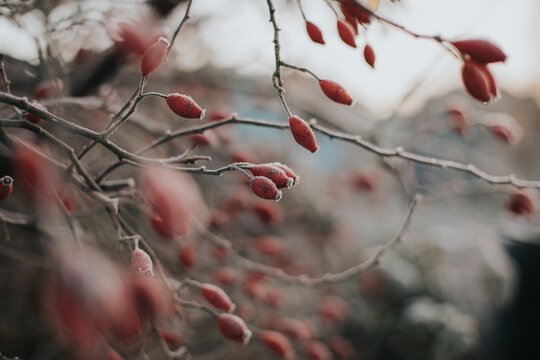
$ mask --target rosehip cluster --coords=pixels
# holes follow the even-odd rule
[[[268,164],[255,165],[248,167],[254,176],[250,180],[250,187],[253,193],[264,199],[279,201],[282,196],[282,192],[279,188],[289,188],[299,183],[299,177],[288,167],[280,163],[270,163]]]

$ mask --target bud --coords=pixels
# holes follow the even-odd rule
[[[225,311],[230,312],[234,311],[235,307],[228,295],[220,288],[214,285],[210,284],[203,284],[201,287],[201,292],[204,297],[210,304],[219,309]]]
[[[253,176],[250,181],[250,187],[253,193],[262,198],[272,200],[278,201],[282,198],[282,193],[277,187],[275,183],[266,177],[260,176]]]
[[[306,29],[309,36],[313,42],[318,43],[324,45],[325,43],[321,30],[314,24],[312,22],[306,21]]]
[[[222,335],[228,339],[246,344],[249,342],[252,335],[252,333],[247,327],[245,323],[242,319],[237,316],[227,313],[223,313],[218,316],[218,328]]]
[[[321,89],[326,96],[333,101],[341,104],[348,105],[352,105],[353,101],[349,94],[345,90],[345,89],[338,84],[332,81],[328,80],[320,80],[319,83]]]
[[[164,37],[160,37],[158,42],[149,47],[145,52],[142,59],[141,66],[141,71],[143,76],[147,76],[157,69],[165,60],[167,54],[167,50],[169,45],[169,41]]]
[[[166,101],[169,107],[173,112],[182,117],[186,118],[201,119],[204,117],[205,111],[189,96],[177,93],[173,93],[168,95]]]
[[[290,116],[289,119],[289,126],[292,134],[296,142],[308,150],[313,153],[317,151],[318,147],[314,133],[310,126],[304,120],[297,116]]]

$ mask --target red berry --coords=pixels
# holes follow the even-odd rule
[[[338,33],[343,42],[352,47],[355,48],[357,47],[355,41],[355,36],[353,28],[346,22],[340,19],[338,19],[337,24]]]
[[[254,204],[252,209],[255,214],[263,223],[270,224],[278,222],[281,218],[280,214],[279,209],[274,203],[260,201]]]
[[[194,267],[195,266],[196,256],[195,250],[194,246],[190,243],[179,249],[177,254],[179,262],[182,267],[186,269],[190,269]]]
[[[308,360],[331,360],[332,356],[330,351],[326,345],[318,341],[309,341],[304,344],[304,351],[306,355]]]
[[[279,356],[283,359],[290,359],[294,358],[294,352],[291,344],[287,338],[282,334],[278,332],[274,331],[264,331],[260,334],[260,338],[264,346]]]
[[[140,21],[133,23],[122,22],[118,24],[118,28],[117,39],[114,39],[115,47],[125,54],[134,54],[143,55],[156,41],[155,37],[156,33],[151,24]]]
[[[124,358],[114,350],[113,349],[109,349],[107,353],[107,360],[124,360]]]
[[[297,116],[290,116],[289,119],[289,126],[292,134],[296,142],[308,150],[313,153],[317,151],[318,147],[314,133],[310,126],[304,120]]]
[[[364,49],[364,58],[366,62],[369,65],[373,68],[374,68],[375,62],[375,54],[371,46],[370,45],[366,45]]]
[[[493,135],[498,139],[503,142],[507,144],[511,143],[513,139],[513,135],[512,131],[509,127],[502,125],[491,125],[489,128]]]
[[[52,79],[54,80],[49,80],[39,83],[36,87],[34,91],[34,99],[39,100],[50,98],[54,96],[63,89],[63,81],[60,79]]]
[[[268,178],[274,182],[278,188],[290,188],[295,180],[287,176],[287,174],[283,170],[276,166],[271,165],[264,165],[256,165],[249,168],[253,175],[258,176],[263,176]]]
[[[25,118],[30,122],[35,124],[39,123],[43,121],[43,118],[35,114],[28,112],[25,113]],[[41,110],[46,112],[48,110],[44,106],[38,103],[34,103],[33,105]]]
[[[352,105],[353,101],[349,94],[345,90],[345,89],[338,84],[332,81],[328,80],[320,80],[319,83],[320,87],[323,92],[327,97],[335,102],[346,105]]]
[[[9,176],[3,176],[0,180],[0,199],[5,199],[11,195],[13,189],[13,185],[14,179]]]
[[[237,272],[233,269],[226,267],[222,267],[217,269],[213,272],[213,279],[218,283],[224,286],[232,285],[236,280],[237,276]]]
[[[478,63],[487,64],[487,63],[502,62],[506,61],[507,57],[500,48],[490,42],[486,40],[474,39],[470,40],[464,40],[452,42],[452,43],[461,53],[469,56],[473,60]]]
[[[306,21],[306,29],[309,36],[313,42],[318,43],[324,45],[325,43],[321,30],[314,24],[312,22]]]
[[[297,185],[298,184],[300,180],[300,176],[296,175],[291,168],[290,169],[287,165],[277,162],[275,162],[271,164],[275,166],[276,166],[283,170],[287,175],[289,177],[293,179],[293,186]]]
[[[147,276],[153,276],[153,266],[151,257],[143,250],[137,247],[132,253],[131,261],[133,269],[136,273],[141,273]]]
[[[282,198],[282,193],[277,187],[275,183],[266,177],[262,176],[253,176],[250,181],[250,187],[253,193],[262,198],[272,200],[278,201]]]
[[[281,239],[273,236],[264,236],[266,237],[261,237],[256,240],[255,244],[255,248],[261,253],[267,255],[274,256],[278,255],[283,252],[285,247]]]
[[[149,47],[144,54],[142,59],[141,66],[141,71],[143,76],[147,76],[157,69],[165,60],[167,54],[167,50],[169,45],[169,41],[165,38],[161,37],[158,42]]]
[[[482,102],[486,103],[491,100],[493,88],[491,88],[494,84],[487,75],[491,75],[487,69],[472,61],[466,61],[462,69],[462,79],[467,92],[474,98]]]
[[[235,307],[228,295],[220,288],[214,285],[210,284],[203,284],[201,287],[201,291],[205,299],[211,304],[215,307],[221,310],[225,311],[230,312],[234,311]]]
[[[371,23],[371,15],[354,4],[352,0],[341,0],[340,8],[345,17],[354,17],[362,24],[366,24],[366,25]]]
[[[463,136],[465,133],[468,127],[467,113],[467,109],[459,102],[454,101],[449,103],[446,111],[451,129],[459,135]]]
[[[338,297],[332,296],[325,299],[319,310],[319,313],[322,319],[327,325],[331,326],[335,325],[339,322],[346,316],[349,311],[349,305],[340,298]]]
[[[168,95],[166,101],[169,107],[173,112],[182,117],[187,118],[194,118],[201,119],[204,117],[205,111],[189,96],[177,93],[173,93]]]
[[[532,200],[529,195],[523,192],[516,192],[512,194],[506,204],[506,208],[515,215],[520,215],[530,217],[535,214],[535,207]]]
[[[220,121],[228,119],[233,115],[234,111],[233,109],[225,105],[218,105],[210,110],[207,115],[208,120],[218,122],[216,121]]]
[[[214,133],[210,133],[204,134],[205,133],[202,133],[198,134],[193,134],[189,135],[189,138],[192,143],[200,147],[206,147],[211,146],[214,142],[216,138],[212,136],[213,134]]]
[[[289,319],[285,319],[280,327],[284,333],[288,336],[292,337],[299,340],[310,340],[315,338],[315,329],[313,325],[309,320],[305,319],[298,319],[293,318]]]
[[[163,330],[163,329],[159,331],[161,337],[169,347],[173,348],[177,348],[183,345],[184,343],[184,339],[182,335],[180,333],[173,331]]]
[[[248,343],[252,335],[252,333],[247,327],[244,321],[240,318],[232,314],[227,313],[223,313],[218,316],[218,328],[222,335],[228,339],[246,344]]]

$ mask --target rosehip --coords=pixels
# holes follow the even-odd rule
[[[14,180],[9,176],[3,176],[0,180],[0,199],[5,199],[10,196],[13,190],[13,186]]]
[[[107,360],[124,360],[124,358],[114,350],[113,349],[109,349],[107,353]]]
[[[507,58],[503,51],[498,47],[490,42],[486,40],[474,39],[469,40],[464,40],[452,42],[452,45],[456,47],[461,53],[467,55],[476,62],[484,64],[498,62],[504,62]]]
[[[281,218],[278,207],[274,203],[266,202],[261,202],[254,203],[253,207],[253,211],[258,218],[264,223],[271,224],[279,221]]]
[[[306,355],[308,360],[331,360],[332,356],[330,351],[326,345],[318,341],[309,341],[304,344],[304,351]]]
[[[274,182],[278,188],[290,188],[294,182],[294,179],[287,176],[287,174],[283,170],[276,166],[263,164],[265,165],[257,165],[249,167],[249,169],[253,175],[258,176],[263,176],[268,178]]]
[[[490,101],[494,90],[496,93],[496,88],[492,88],[493,84],[487,74],[491,75],[487,69],[472,61],[466,61],[462,69],[462,77],[463,83],[468,93],[474,98],[484,103],[486,103]]]
[[[252,335],[252,333],[247,327],[245,323],[242,319],[237,316],[227,313],[223,313],[218,316],[218,328],[222,335],[228,339],[246,344],[249,342]]]
[[[279,238],[271,236],[266,236],[257,239],[255,243],[255,248],[261,253],[267,255],[273,256],[278,255],[283,252],[284,248],[283,242]]]
[[[306,21],[306,29],[308,34],[310,38],[313,42],[318,43],[324,45],[325,43],[321,30],[314,24],[312,22]]]
[[[233,269],[226,267],[222,267],[217,269],[213,272],[213,279],[218,283],[225,286],[231,285],[236,281],[237,275],[236,271]]]
[[[310,126],[304,120],[297,116],[290,116],[289,119],[289,124],[290,130],[296,142],[305,148],[309,151],[313,153],[317,151],[318,147],[314,133]]]
[[[338,84],[332,81],[328,80],[320,80],[319,85],[324,94],[330,99],[335,102],[346,105],[352,105],[353,101],[349,94],[345,90],[345,89]]]
[[[173,93],[168,95],[166,101],[169,107],[173,112],[182,117],[187,118],[194,118],[201,119],[204,117],[205,111],[189,96],[177,93]]]
[[[145,52],[142,59],[141,66],[141,71],[143,76],[147,76],[157,69],[165,60],[167,54],[167,50],[169,45],[169,41],[164,37],[160,37],[158,42],[149,47]]]
[[[347,13],[351,14],[347,16],[352,16],[356,18],[359,22],[366,25],[371,23],[371,15],[354,4],[352,0],[342,0],[340,4],[340,7],[343,14]]]
[[[210,284],[203,284],[201,287],[201,292],[204,297],[210,304],[219,309],[228,312],[232,312],[236,307],[232,302],[228,295],[220,288],[214,285]]]
[[[343,42],[352,47],[355,48],[357,47],[354,38],[355,36],[353,28],[346,22],[340,19],[338,19],[337,24],[338,33]]]
[[[283,170],[287,175],[289,177],[293,179],[293,186],[297,185],[298,184],[300,180],[300,176],[296,175],[291,168],[290,169],[287,165],[277,162],[275,162],[271,164],[275,166],[276,166]]]
[[[44,119],[39,116],[29,112],[26,112],[25,114],[25,118],[30,122],[35,124],[39,123],[43,121],[43,120]],[[43,111],[47,111],[47,108],[46,108],[42,105],[38,103],[33,103],[33,105]]]
[[[167,345],[172,348],[176,348],[180,347],[184,343],[184,339],[182,335],[180,333],[172,331],[161,329],[159,332],[160,336]]]
[[[262,198],[272,200],[278,201],[282,198],[282,193],[277,187],[275,183],[266,177],[262,176],[253,176],[250,181],[250,187],[253,193]]]
[[[513,136],[512,131],[509,127],[502,125],[491,125],[489,128],[493,135],[498,139],[507,144],[509,144],[512,140]]]
[[[194,267],[195,265],[196,257],[195,250],[194,246],[190,243],[179,249],[177,254],[179,262],[182,267],[186,269],[190,269]]]
[[[279,356],[284,359],[290,359],[294,358],[294,352],[291,344],[287,338],[282,334],[278,332],[274,331],[264,331],[260,334],[260,338],[264,346]]]
[[[143,250],[137,247],[132,253],[131,263],[132,263],[133,270],[146,276],[153,276],[153,266],[151,257]]]
[[[374,68],[375,62],[375,54],[371,46],[369,45],[365,45],[364,50],[364,58],[367,64],[373,68]]]
[[[515,215],[521,215],[531,217],[535,212],[535,207],[531,198],[526,193],[522,192],[514,192],[510,197],[507,203],[506,202],[506,207],[509,211]]]

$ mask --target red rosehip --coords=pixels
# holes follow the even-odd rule
[[[188,270],[194,267],[195,266],[196,256],[194,245],[190,243],[186,245],[181,247],[178,251],[177,256],[180,264],[184,269]]]
[[[184,344],[184,340],[183,336],[179,333],[175,331],[171,331],[162,329],[159,332],[160,336],[167,345],[172,348],[177,348],[183,345]]]
[[[492,43],[486,40],[476,39],[469,40],[464,40],[452,42],[452,45],[456,47],[462,54],[467,55],[473,60],[478,63],[487,64],[487,63],[502,62],[506,61],[507,57],[501,49]]]
[[[39,123],[43,121],[43,118],[35,114],[28,112],[25,113],[25,118],[30,122],[35,124]],[[47,108],[42,105],[38,103],[33,103],[33,105],[43,111],[47,111]]]
[[[515,215],[520,215],[530,217],[535,214],[535,207],[533,202],[529,195],[523,192],[514,192],[510,197],[507,203],[506,202],[506,207],[509,211]]]
[[[306,121],[297,116],[290,116],[289,119],[289,127],[292,134],[296,142],[305,148],[309,151],[313,153],[317,151],[318,147],[315,136],[313,131]]]
[[[330,99],[335,102],[346,105],[352,105],[353,101],[349,94],[345,90],[345,89],[338,84],[332,81],[328,80],[320,80],[319,85],[324,94]]]
[[[278,222],[281,218],[279,210],[277,206],[273,203],[260,201],[254,204],[252,209],[255,214],[263,223],[270,224]]]
[[[326,345],[318,341],[309,341],[304,344],[304,351],[306,355],[308,360],[331,360],[332,356],[330,351]]]
[[[355,36],[353,28],[346,22],[340,19],[338,19],[337,24],[338,33],[343,42],[348,45],[354,48],[356,48],[357,47],[355,41]]]
[[[255,248],[261,253],[267,255],[274,256],[278,255],[282,253],[285,247],[281,239],[273,236],[265,236],[257,239],[255,243]]]
[[[494,136],[501,141],[507,144],[511,143],[513,138],[512,130],[508,127],[503,125],[492,125],[488,127],[490,128],[489,129]]]
[[[258,176],[263,176],[268,178],[274,182],[278,188],[290,188],[294,182],[293,178],[288,177],[284,170],[283,170],[278,167],[271,164],[265,164],[261,165],[257,165],[249,167],[249,169],[253,175]]]
[[[283,359],[290,359],[294,358],[294,351],[291,344],[287,338],[282,334],[278,332],[274,331],[264,331],[260,334],[260,338],[265,347],[267,348]]]
[[[141,273],[147,276],[153,276],[153,266],[151,257],[143,250],[137,247],[132,253],[131,261],[133,269],[136,273]]]
[[[149,47],[144,54],[141,63],[141,71],[143,76],[147,76],[157,69],[165,60],[167,54],[167,50],[169,45],[169,41],[164,37],[160,37],[158,42]]]
[[[177,93],[173,93],[168,95],[166,101],[170,109],[175,113],[180,116],[185,118],[200,119],[204,118],[205,111],[189,96]]]
[[[300,176],[296,175],[291,168],[290,169],[287,165],[277,162],[275,162],[271,164],[275,166],[276,166],[283,170],[287,175],[289,177],[293,179],[293,186],[297,185],[298,184],[300,180]]]
[[[375,54],[371,46],[369,45],[365,45],[364,50],[364,58],[367,64],[373,68],[374,68],[375,62]]]
[[[251,340],[252,333],[247,327],[244,321],[240,318],[232,314],[227,313],[223,313],[218,316],[218,328],[222,335],[228,339],[246,344]]]
[[[250,187],[253,193],[262,198],[272,200],[278,201],[282,198],[282,193],[277,187],[275,183],[268,178],[263,176],[253,176],[250,181]]]
[[[124,360],[124,358],[114,350],[113,349],[109,349],[107,353],[107,360]]]
[[[213,272],[213,277],[214,281],[224,286],[228,286],[233,284],[236,280],[237,276],[237,272],[233,269],[226,267],[222,267],[217,269]]]
[[[13,186],[14,180],[9,176],[3,176],[0,180],[0,199],[5,199],[10,196],[13,190]]]
[[[462,79],[466,90],[472,97],[484,103],[490,102],[494,91],[496,95],[496,87],[494,87],[494,82],[490,72],[488,71],[486,67],[482,66],[475,62],[471,61],[466,61],[463,66],[462,71]]]
[[[354,4],[352,0],[341,0],[340,4],[340,8],[345,17],[353,17],[357,19],[359,23],[367,25],[371,23],[371,14],[370,14]]]
[[[306,21],[306,29],[308,34],[310,38],[313,42],[318,43],[324,45],[325,43],[321,30],[314,24],[312,22]]]
[[[236,307],[232,302],[228,295],[220,288],[214,285],[210,284],[203,284],[201,287],[201,292],[204,297],[210,304],[219,309],[228,312],[232,312]]]
[[[314,338],[316,333],[315,329],[313,325],[309,320],[305,319],[300,319],[293,318],[289,319],[285,319],[281,325],[280,324],[280,329],[288,336],[292,337],[299,340],[310,340]]]

